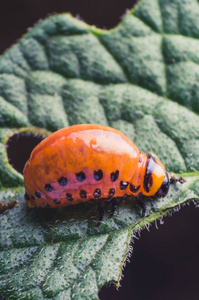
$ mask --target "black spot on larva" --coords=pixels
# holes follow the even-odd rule
[[[48,192],[51,192],[53,188],[52,187],[50,184],[46,184],[45,186],[45,190]]]
[[[53,198],[53,202],[56,204],[60,204],[61,203],[59,199],[55,198]]]
[[[66,193],[66,199],[69,201],[73,201],[74,200],[72,196],[72,194],[68,193]]]
[[[30,199],[35,200],[35,197],[33,196],[30,197],[32,198]]]
[[[145,174],[144,179],[144,188],[147,193],[148,193],[153,183],[153,180],[152,175],[153,171],[157,164],[155,158],[150,154],[148,154],[148,160]]]
[[[59,184],[62,186],[66,186],[68,182],[67,178],[64,177],[60,177],[58,180]]]
[[[74,174],[76,175],[76,179],[80,182],[83,182],[86,178],[86,176],[84,172],[83,171],[79,171],[81,172]]]
[[[115,170],[117,171],[111,173],[110,178],[112,182],[116,181],[118,178],[119,174],[119,170]]]
[[[135,186],[131,184],[130,185],[130,191],[133,193],[135,193],[139,190],[140,186]]]
[[[86,191],[82,189],[81,191],[80,189],[80,197],[83,198],[87,198],[87,192]]]
[[[130,182],[120,181],[120,188],[121,190],[125,190],[127,187],[129,183]]]
[[[41,198],[41,193],[40,193],[37,191],[36,190],[35,195],[37,198]]]
[[[113,197],[115,193],[115,189],[114,188],[110,188],[109,191],[109,195],[108,193],[109,197]]]
[[[97,188],[97,190],[96,188],[93,194],[94,197],[97,198],[101,197],[101,190]]]
[[[49,203],[45,202],[43,202],[43,203],[46,208],[50,208],[51,206]]]
[[[26,191],[24,196],[27,201],[31,200],[30,199],[30,197],[27,193]]]
[[[144,182],[144,188],[146,192],[150,192],[149,191],[153,183],[152,173],[147,173],[147,176],[145,173]]]
[[[100,181],[102,179],[103,175],[103,171],[100,169],[98,171],[94,171],[93,176],[94,174],[94,178],[96,181]]]

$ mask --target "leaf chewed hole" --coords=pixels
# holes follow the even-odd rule
[[[32,151],[38,143],[39,144],[44,138],[44,137],[40,135],[29,132],[24,132],[20,133],[17,133],[11,136],[8,140],[6,144],[6,149],[9,163],[15,170],[22,174],[23,174],[23,169],[26,162],[29,158]]]

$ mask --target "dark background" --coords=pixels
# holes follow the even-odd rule
[[[134,300],[177,300],[175,299],[185,300],[189,299],[194,300],[199,299],[199,238],[198,234],[199,224],[199,210],[192,205],[183,207],[178,213],[164,219],[164,225],[158,225],[159,230],[156,229],[154,223],[150,228],[150,233],[146,229],[141,232],[141,238],[138,240],[134,240],[131,262],[127,264],[123,272],[124,278],[121,282],[121,287],[118,292],[115,287],[103,288],[99,295],[101,300],[111,299]],[[93,0],[89,1],[85,0],[70,0],[66,1],[60,0],[1,0],[0,4],[0,52],[1,54],[21,37],[25,33],[27,28],[33,26],[38,20],[56,12],[71,12],[74,16],[79,15],[86,23],[102,28],[112,28],[118,24],[121,20],[121,16],[125,13],[126,9],[130,9],[136,1],[130,0],[103,0],[99,1]]]

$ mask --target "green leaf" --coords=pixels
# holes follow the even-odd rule
[[[110,282],[118,283],[121,277],[122,267],[128,253],[132,233],[172,211],[187,201],[194,200],[199,202],[199,90],[198,86],[199,70],[198,66],[199,60],[199,3],[195,0],[144,0],[126,15],[120,25],[114,29],[107,31],[94,28],[75,19],[68,14],[55,15],[39,23],[14,46],[0,58],[0,200],[6,203],[17,201],[18,205],[0,214],[0,293],[8,299],[96,299],[98,292],[102,286]],[[84,204],[58,209],[28,209],[24,201],[23,176],[9,164],[6,149],[7,140],[14,133],[33,132],[46,136],[48,132],[40,130],[43,128],[52,131],[78,123],[94,123],[112,126],[122,131],[144,152],[150,151],[156,153],[166,166],[167,170],[183,174],[187,181],[182,185],[178,183],[172,184],[169,194],[165,198],[147,201],[145,218],[132,196],[125,203],[121,204],[113,218],[109,218],[108,210],[100,227],[96,226],[98,217],[96,204]]]

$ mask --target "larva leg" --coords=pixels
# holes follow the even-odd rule
[[[104,215],[104,204],[101,200],[98,204],[98,211],[99,217],[98,221],[97,226],[101,226],[100,225],[103,219]]]
[[[111,204],[111,209],[110,218],[112,218],[116,210],[118,205],[117,198],[113,198]]]
[[[138,195],[136,198],[136,202],[138,206],[142,209],[142,212],[141,217],[144,218],[146,214],[146,205],[144,201],[142,200],[145,200],[141,197],[144,195],[140,196]]]
[[[111,199],[111,209],[110,218],[113,217],[114,214],[118,206],[118,204],[119,204],[125,200],[126,196],[122,196],[124,197],[116,197]]]
[[[182,177],[177,176],[175,173],[171,172],[169,174],[170,183],[180,182],[182,184],[185,182],[187,181]]]

